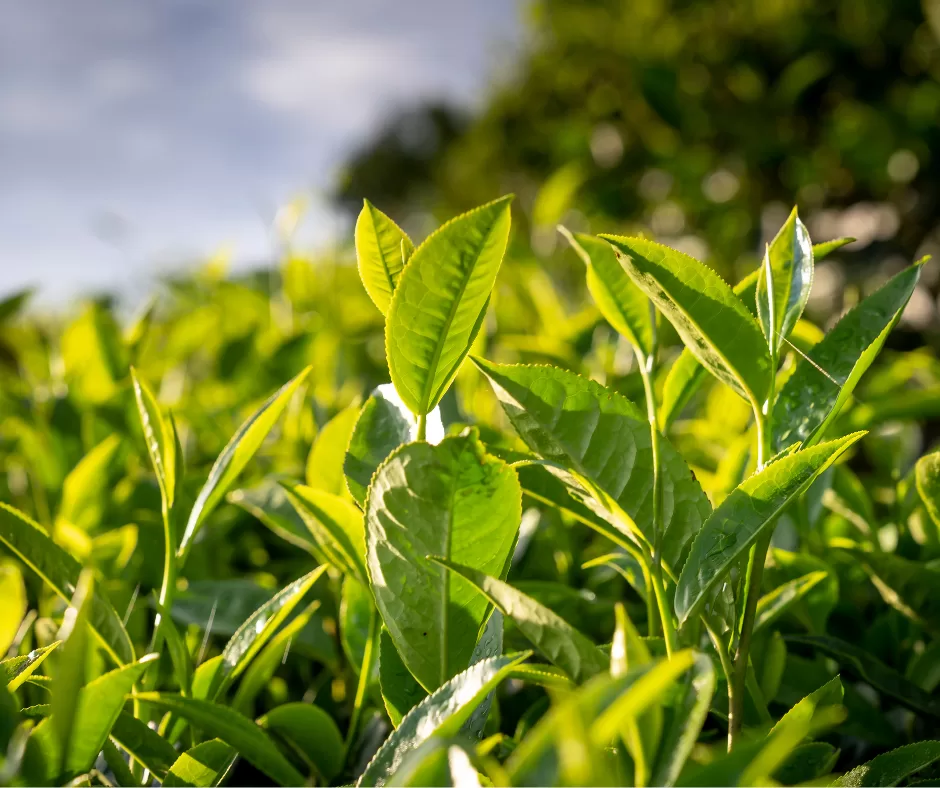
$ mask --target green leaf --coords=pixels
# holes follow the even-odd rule
[[[644,239],[602,235],[612,244],[624,269],[674,326],[685,344],[706,368],[759,409],[768,393],[772,374],[768,349],[756,320],[728,285],[712,269],[683,253]]]
[[[835,547],[852,556],[865,570],[885,602],[934,635],[940,635],[940,568],[935,569],[923,563],[910,560],[894,554],[845,546],[840,542]]]
[[[190,694],[193,672],[192,658],[184,641],[172,619],[170,612],[155,599],[155,606],[160,615],[160,625],[170,656],[176,678],[183,695]]]
[[[851,237],[842,237],[840,238],[812,245],[814,260],[818,262],[839,249],[857,240]]]
[[[342,572],[364,584],[368,583],[364,560],[365,556],[365,531],[362,512],[350,501],[335,495],[303,485],[282,482],[288,498],[310,532],[324,558]]]
[[[309,373],[311,367],[307,367],[298,375],[279,389],[253,414],[241,425],[220,454],[210,470],[209,477],[199,493],[188,520],[179,549],[180,558],[185,558],[198,531],[205,519],[228,491],[237,477],[255,453]]]
[[[313,615],[321,606],[320,600],[315,600],[276,633],[253,660],[245,672],[240,682],[231,707],[240,712],[250,716],[254,701],[258,694],[269,685],[276,671],[285,661],[293,642],[307,625]]]
[[[894,326],[898,321],[919,279],[921,266],[917,264],[899,273],[880,289],[863,300],[843,317],[839,322],[808,354],[808,358],[801,361],[781,389],[773,410],[775,452],[799,440],[806,445],[819,439],[851,395],[858,381],[874,360]]]
[[[151,704],[158,709],[171,712],[185,719],[195,728],[214,738],[220,739],[232,747],[254,766],[280,785],[297,786],[305,784],[304,778],[281,754],[262,729],[250,720],[228,708],[209,701],[167,693],[147,692],[136,695],[138,701]]]
[[[347,491],[343,470],[344,461],[348,445],[359,414],[358,401],[338,413],[321,429],[312,446],[307,459],[305,474],[306,483],[309,487],[336,495],[346,495]]]
[[[213,700],[219,698],[225,690],[249,665],[256,654],[260,651],[303,598],[326,571],[327,565],[322,565],[286,586],[252,614],[232,636],[222,651],[220,667],[213,677],[210,690],[206,697]]]
[[[426,741],[407,756],[400,767],[385,785],[390,786],[412,787],[423,786],[465,786],[469,788],[476,788],[481,785],[480,776],[474,764],[474,754],[461,740],[441,739],[435,737]]]
[[[35,649],[27,654],[0,661],[0,669],[3,673],[0,683],[5,683],[9,692],[17,690],[38,668],[46,658],[62,641],[56,641],[48,646]]]
[[[689,557],[680,575],[676,589],[675,606],[680,625],[700,610],[712,588],[725,577],[735,563],[758,537],[795,498],[808,488],[815,478],[833,463],[865,433],[854,434],[785,456],[770,464],[737,487],[715,510],[705,523],[693,542]]]
[[[794,785],[806,783],[817,778],[830,773],[838,759],[841,751],[832,745],[825,742],[807,742],[795,748],[784,762],[772,775],[773,779],[782,785]]]
[[[369,484],[377,469],[396,448],[417,439],[418,429],[417,420],[401,399],[392,384],[384,384],[377,387],[363,405],[348,445],[344,466],[347,486],[354,499],[360,506],[364,506]],[[437,406],[428,414],[425,441],[435,445],[443,439],[444,433],[440,410]]]
[[[303,520],[291,504],[283,487],[276,479],[268,478],[249,488],[234,490],[228,494],[227,500],[243,509],[255,517],[281,538],[316,557],[320,556],[319,550]],[[327,562],[324,558],[320,563]]]
[[[147,448],[160,490],[164,506],[167,511],[174,507],[176,485],[176,466],[175,435],[170,421],[164,417],[155,396],[149,387],[138,375],[132,366],[131,371],[132,383],[138,412]]]
[[[346,657],[356,673],[360,672],[363,658],[370,635],[372,619],[375,614],[375,604],[370,588],[353,577],[347,575],[343,580],[339,612],[341,644]]]
[[[163,783],[164,787],[176,786],[187,788],[199,786],[218,786],[225,780],[238,755],[238,751],[220,739],[216,738],[201,743],[180,754],[172,764]]]
[[[521,492],[516,474],[506,463],[488,455],[474,433],[444,439],[437,447],[424,443],[411,443],[394,452],[378,471],[371,485],[366,509],[367,561],[373,594],[391,638],[409,671],[430,692],[466,667],[489,614],[489,604],[470,584],[425,559],[429,555],[440,555],[501,577],[507,570],[521,519]]]
[[[0,656],[4,655],[13,643],[27,609],[26,591],[22,575],[17,565],[11,562],[4,561],[0,566],[0,598],[4,603],[0,613]]]
[[[836,676],[819,688],[802,699],[782,716],[771,730],[770,736],[789,726],[799,726],[804,732],[801,738],[815,736],[820,730],[830,726],[835,721],[831,715],[826,713],[834,707],[841,709],[841,705],[844,693],[844,689],[840,678]]]
[[[675,784],[696,743],[710,708],[716,685],[715,669],[711,659],[704,654],[696,654],[694,663],[684,679],[679,698],[672,705],[672,711],[662,736],[658,758],[655,763],[650,784],[660,786],[670,786]]]
[[[101,517],[105,492],[109,490],[109,469],[121,444],[120,435],[112,434],[84,456],[64,480],[62,490],[62,498],[57,517],[57,523],[66,522],[86,532],[97,525]]]
[[[933,452],[918,459],[915,468],[915,483],[917,491],[930,517],[936,526],[940,529],[940,452]]]
[[[37,726],[33,734],[46,757],[49,778],[66,781],[86,772],[92,767],[121,712],[127,695],[149,666],[159,658],[157,654],[148,654],[138,661],[121,667],[101,676],[80,689],[73,689],[72,703],[74,710],[68,734],[63,734],[65,719],[71,712],[61,705],[60,695],[64,688],[54,684],[53,690],[52,715]],[[68,645],[67,641],[63,650],[64,658]],[[57,762],[62,765],[56,770]]]
[[[795,206],[789,217],[767,248],[760,271],[756,299],[759,322],[769,345],[774,348],[774,356],[799,319],[808,301],[813,280],[813,251],[808,231],[798,217]]]
[[[108,767],[113,774],[116,784],[122,786],[127,786],[130,788],[139,788],[141,782],[136,779],[129,766],[128,761],[123,754],[111,740],[106,739],[103,745],[102,754]]]
[[[608,656],[580,632],[551,610],[508,584],[475,569],[440,557],[430,556],[431,560],[458,574],[472,584],[506,616],[510,617],[524,636],[552,663],[567,673],[574,681],[579,683],[609,668],[610,661]]]
[[[414,678],[403,663],[387,630],[383,628],[380,635],[379,654],[379,668],[381,692],[385,707],[393,726],[397,728],[406,714],[429,695]]]
[[[653,329],[651,304],[644,294],[633,282],[620,265],[613,249],[608,242],[585,234],[573,234],[563,227],[558,230],[564,235],[587,268],[586,278],[589,291],[605,319],[638,350],[642,357],[640,363],[650,354],[653,344]]]
[[[332,782],[342,769],[345,754],[343,739],[334,721],[325,711],[311,704],[298,702],[280,705],[267,713],[257,721],[274,739],[282,742],[288,751],[301,758],[320,778],[320,782]]]
[[[481,324],[509,237],[511,197],[504,197],[453,219],[434,232],[417,248],[403,272],[391,302],[386,321],[386,350],[392,382],[409,410],[419,416],[428,413],[437,405],[468,353]]]
[[[546,468],[567,482],[572,472],[589,487],[590,495],[581,497],[586,506],[653,553],[653,457],[648,419],[632,402],[590,380],[564,370],[546,366],[500,365],[479,359],[473,361],[486,374],[502,406],[519,435],[531,449],[550,463]],[[680,565],[692,538],[712,509],[682,458],[664,438],[660,444],[662,484],[663,556],[668,564]]]
[[[828,577],[828,573],[823,571],[816,571],[787,582],[761,597],[757,604],[755,621],[753,631],[755,632],[770,625],[786,612],[818,584]]]
[[[896,786],[903,780],[918,771],[940,760],[940,741],[921,741],[891,751],[878,756],[866,763],[853,769],[831,784],[851,788],[861,788],[865,786]]]
[[[837,662],[841,669],[849,671],[879,692],[892,698],[910,709],[940,719],[940,703],[928,693],[876,658],[869,651],[837,638],[828,636],[788,635],[785,639],[787,643],[794,643],[810,647],[827,655]]]
[[[414,250],[411,240],[391,219],[372,205],[368,200],[364,200],[364,206],[358,217],[355,229],[355,245],[360,278],[370,298],[383,315],[387,314],[391,300],[406,262]]]
[[[383,786],[401,765],[406,755],[432,736],[446,737],[455,735],[469,718],[473,711],[511,672],[513,668],[528,658],[529,652],[518,655],[496,657],[480,661],[455,676],[426,698],[408,713],[371,760],[358,782],[359,786]]]
[[[140,763],[159,779],[163,779],[177,757],[177,753],[169,741],[160,735],[146,724],[125,711],[120,711],[112,727],[110,735],[116,741]]]

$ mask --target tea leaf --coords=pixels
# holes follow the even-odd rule
[[[393,726],[397,728],[405,715],[428,695],[424,688],[415,680],[402,661],[387,630],[383,628],[380,637],[379,664],[380,680],[382,696],[385,707]]]
[[[854,434],[788,455],[770,464],[737,487],[716,509],[704,524],[696,537],[677,584],[675,606],[680,625],[697,612],[705,604],[708,592],[722,579],[767,526],[828,467],[865,433]]]
[[[0,612],[0,655],[4,655],[14,641],[27,608],[26,590],[24,584],[22,575],[17,565],[10,562],[2,562],[0,566],[0,598],[5,602]]]
[[[57,523],[64,522],[86,531],[97,525],[101,516],[102,500],[109,483],[109,469],[121,444],[119,435],[112,434],[87,453],[63,481],[62,498],[57,517]]]
[[[0,541],[46,582],[61,599],[68,601],[74,592],[81,572],[81,566],[75,559],[49,538],[43,528],[22,513],[0,501]],[[89,625],[103,647],[117,664],[126,664],[134,661],[134,651],[132,643],[120,618],[110,603],[99,591],[94,590]]]
[[[321,554],[304,521],[289,501],[285,490],[277,480],[268,478],[250,488],[234,490],[228,494],[227,500],[250,513],[281,538],[318,558],[318,563],[326,563],[326,559],[320,560]]]
[[[305,779],[282,755],[260,727],[240,714],[224,706],[204,700],[184,697],[168,693],[147,692],[136,695],[138,701],[150,704],[159,710],[171,712],[185,719],[195,728],[214,738],[220,739],[233,748],[254,766],[280,785],[289,786],[304,785]]]
[[[414,749],[432,736],[443,737],[455,735],[479,703],[510,674],[513,668],[529,657],[528,652],[519,655],[494,657],[479,662],[453,677],[409,712],[371,760],[358,782],[357,786],[381,786],[400,767],[406,754]]]
[[[940,741],[923,741],[901,747],[879,756],[847,773],[834,782],[833,786],[843,786],[847,788],[861,788],[865,786],[895,786],[914,773],[940,760]]]
[[[769,345],[774,348],[774,355],[800,318],[808,300],[813,280],[813,252],[808,231],[798,217],[795,207],[789,217],[771,242],[766,252],[759,276],[756,299],[759,322]]]
[[[0,662],[0,670],[4,673],[0,679],[0,683],[5,683],[8,691],[13,692],[19,688],[38,668],[46,658],[62,641],[57,641],[47,646],[37,648],[25,655],[12,657]]]
[[[602,235],[612,244],[623,267],[637,285],[671,322],[687,346],[703,365],[757,408],[761,406],[768,392],[772,373],[767,345],[757,323],[742,302],[718,274],[703,264],[685,254],[644,239]]]
[[[367,559],[371,585],[379,611],[405,665],[426,690],[432,691],[466,667],[488,615],[490,605],[470,584],[425,559],[429,555],[441,555],[498,576],[506,572],[521,520],[521,491],[514,471],[502,461],[487,455],[474,434],[445,438],[437,447],[424,443],[411,443],[394,452],[378,470],[370,488],[366,507]]]
[[[340,732],[332,718],[320,708],[308,703],[289,703],[274,708],[259,719],[258,723],[270,734],[287,745],[288,750],[298,754],[313,767],[323,781],[331,782],[343,767],[344,745]]]
[[[808,358],[799,362],[794,372],[782,387],[773,410],[774,444],[776,452],[798,440],[808,445],[819,439],[851,395],[858,381],[874,360],[890,332],[898,321],[919,279],[921,265],[915,265],[898,274],[880,289],[863,300],[845,315],[833,329],[808,353]]]
[[[427,414],[437,405],[468,353],[481,324],[508,240],[510,226],[509,197],[505,197],[451,220],[429,236],[415,251],[401,276],[389,309],[386,322],[386,350],[392,382],[409,410],[419,416]]]
[[[163,779],[177,758],[176,751],[166,738],[162,737],[145,723],[124,711],[120,711],[111,729],[110,736],[116,741],[139,762],[159,779]]]
[[[360,506],[364,506],[369,484],[377,469],[397,447],[417,439],[418,427],[416,419],[401,399],[392,384],[384,384],[377,387],[363,405],[349,441],[344,463],[344,471],[348,488],[354,499]],[[444,429],[441,420],[440,409],[436,407],[428,414],[425,439],[432,444],[438,444],[444,437]]]
[[[584,501],[594,512],[640,543],[653,544],[653,463],[649,424],[645,415],[626,398],[574,373],[548,366],[500,365],[474,358],[474,363],[485,373],[514,428],[532,450],[559,467],[546,466],[553,474],[568,468],[590,484],[593,495]],[[710,511],[710,505],[682,459],[665,439],[661,441],[663,555],[668,564],[681,565],[689,542]]]
[[[580,632],[551,610],[508,584],[477,570],[440,557],[428,556],[431,560],[462,576],[476,587],[503,615],[511,618],[519,630],[548,660],[567,673],[574,681],[579,683],[609,668],[609,657]]]
[[[306,378],[311,368],[307,368],[279,389],[251,416],[241,425],[213,464],[206,482],[200,491],[189,517],[179,549],[181,559],[185,558],[202,523],[228,491],[238,476],[259,448],[289,402]]]
[[[167,511],[174,506],[176,485],[175,448],[175,437],[170,421],[164,418],[155,396],[149,387],[138,375],[132,366],[131,373],[133,390],[146,445],[161,493],[163,503]]]
[[[365,549],[365,534],[362,514],[356,506],[344,498],[306,486],[282,483],[290,501],[312,535],[320,553],[339,570],[364,584],[368,582],[364,563]]]
[[[756,632],[774,622],[818,584],[827,578],[828,572],[813,572],[785,583],[763,596],[758,600],[753,631]]]
[[[201,743],[180,754],[172,764],[163,782],[163,786],[176,786],[188,788],[198,786],[219,786],[225,779],[239,754],[235,748],[216,738]]]
[[[585,234],[573,234],[563,227],[558,227],[587,267],[587,286],[594,300],[604,317],[618,333],[625,337],[644,357],[651,353],[653,341],[653,331],[651,306],[645,295],[632,281],[622,268],[612,247],[608,242]]]
[[[321,429],[312,446],[307,459],[305,477],[307,486],[335,495],[345,496],[347,492],[343,470],[344,461],[348,445],[359,414],[358,401],[338,413]]]
[[[373,206],[368,200],[364,200],[364,206],[357,219],[355,230],[355,246],[360,277],[368,295],[383,315],[387,315],[392,297],[405,264],[414,250],[413,244],[408,236],[386,215]]]
[[[821,260],[841,248],[857,240],[851,237],[842,237],[840,238],[812,245],[813,256],[815,261]]]

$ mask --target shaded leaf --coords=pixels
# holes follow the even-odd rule
[[[215,738],[201,743],[180,754],[170,768],[162,785],[167,786],[193,787],[200,786],[216,786],[221,784],[224,780],[238,756],[238,751],[220,739]]]
[[[250,488],[234,490],[228,494],[227,500],[250,513],[281,538],[315,556],[319,556],[318,548],[303,520],[288,500],[286,492],[276,479],[268,478]],[[325,559],[319,563],[326,563]]]
[[[895,786],[912,774],[940,760],[940,741],[921,741],[885,753],[850,771],[837,780],[831,785],[858,788],[864,786]]]
[[[284,743],[288,751],[300,757],[313,768],[323,781],[331,782],[342,768],[345,753],[343,739],[334,721],[325,711],[309,703],[289,703],[274,708],[259,719],[258,723],[274,738]]]
[[[402,661],[387,630],[383,628],[380,635],[379,658],[379,667],[381,691],[384,704],[393,726],[397,728],[405,715],[429,694],[413,677]]]
[[[146,724],[125,711],[120,711],[111,729],[110,735],[116,741],[139,762],[159,779],[163,779],[177,757],[176,751],[169,742]]]
[[[827,578],[828,572],[811,572],[811,573],[787,582],[761,597],[758,601],[753,631],[756,632],[772,623],[789,610],[793,605],[806,596],[814,587]]]
[[[12,692],[19,688],[38,668],[52,651],[59,645],[61,641],[56,641],[48,646],[35,649],[27,654],[0,661],[0,668],[4,675],[0,679],[0,683],[6,683],[8,691]]]

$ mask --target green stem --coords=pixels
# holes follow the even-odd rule
[[[734,660],[734,673],[729,688],[729,727],[728,742],[729,750],[733,748],[739,739],[743,723],[744,697],[749,661],[749,656],[758,599],[760,595],[763,570],[773,531],[771,523],[758,538],[749,555],[745,582],[743,609]],[[773,381],[767,399],[762,409],[754,409],[757,431],[757,471],[764,469],[771,453],[771,411],[774,393]],[[775,360],[772,352],[772,365]]]
[[[426,434],[427,416],[426,414],[418,415],[417,434],[416,440],[421,441],[426,441]]]
[[[381,620],[377,610],[373,608],[370,614],[369,634],[365,645],[356,694],[344,745],[344,761],[348,758],[359,723],[367,689],[373,669]]]

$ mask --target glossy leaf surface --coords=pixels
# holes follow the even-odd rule
[[[355,246],[360,278],[370,298],[383,315],[387,314],[392,296],[406,261],[415,248],[409,237],[386,215],[366,200],[355,226]]]

